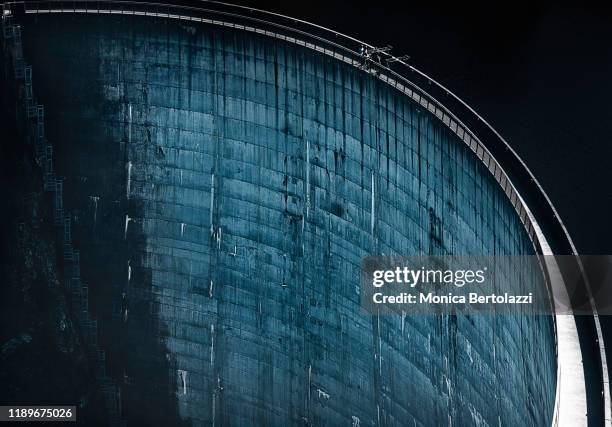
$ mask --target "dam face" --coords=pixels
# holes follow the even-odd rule
[[[369,254],[401,255],[534,255],[533,245],[507,196],[479,158],[451,130],[425,108],[367,72],[308,48],[239,29],[160,18],[74,14],[27,15],[22,21],[24,58],[32,65],[36,97],[45,107],[46,137],[53,147],[55,173],[63,178],[64,210],[71,216],[73,244],[80,254],[80,276],[89,286],[89,310],[98,323],[98,340],[106,355],[108,374],[118,386],[123,418],[128,425],[405,426],[422,425],[550,426],[554,410],[557,368],[554,323],[550,316],[374,316],[360,309],[360,262]]]

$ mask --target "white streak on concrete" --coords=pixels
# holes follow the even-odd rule
[[[132,106],[131,104],[132,103],[128,104],[128,143],[131,143],[132,131]]]
[[[309,365],[308,370],[308,401],[310,405],[311,398],[312,380],[312,365]]]
[[[211,193],[210,206],[210,218],[211,236],[214,232],[213,219],[214,206],[215,186],[215,177],[214,172],[211,176],[211,190],[210,195]]]
[[[187,394],[187,371],[183,370],[178,370],[179,377],[180,383],[182,390],[182,394],[185,395]]]
[[[470,361],[470,363],[474,363],[473,357],[472,354],[472,349],[470,341],[466,341],[466,352],[468,357]]]
[[[126,213],[125,220],[124,235],[124,239],[127,239],[128,226],[130,221],[131,221],[131,219]]]

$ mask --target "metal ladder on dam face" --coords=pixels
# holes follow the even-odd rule
[[[58,231],[58,239],[61,243],[65,284],[65,290],[69,295],[70,306],[75,317],[98,383],[108,417],[109,425],[124,427],[127,422],[121,418],[121,391],[114,379],[107,374],[105,353],[98,345],[98,325],[96,320],[91,317],[89,310],[89,286],[81,281],[80,252],[74,249],[72,239],[72,215],[65,212],[63,191],[64,179],[55,175],[53,167],[53,146],[45,140],[45,110],[43,105],[36,102],[33,87],[33,71],[31,65],[26,65],[23,56],[21,25],[16,24],[9,4],[2,4],[2,46],[12,59],[12,69],[17,87],[17,109],[16,116],[24,125],[26,143],[30,141],[36,164],[42,169],[43,185],[43,192],[52,193],[53,207],[53,223]],[[52,288],[56,284],[49,279],[48,286]]]

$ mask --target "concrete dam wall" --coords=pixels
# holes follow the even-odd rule
[[[53,146],[54,170],[63,180],[64,208],[71,216],[74,245],[80,252],[80,276],[89,284],[89,309],[98,323],[100,347],[105,350],[107,369],[118,386],[126,425],[405,426],[468,425],[549,426],[553,415],[557,372],[553,318],[548,316],[373,316],[360,310],[360,262],[368,254],[533,255],[533,245],[507,196],[478,157],[432,113],[369,73],[312,50],[261,35],[223,27],[147,17],[48,14],[23,18],[23,55],[32,66],[37,98],[45,107],[46,137]]]

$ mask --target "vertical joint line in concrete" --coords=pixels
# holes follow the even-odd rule
[[[126,197],[129,201],[131,189],[131,178],[132,166],[132,162],[130,161],[128,161],[127,168],[127,176],[126,193]]]
[[[215,180],[215,176],[214,172],[211,176],[211,188],[210,192],[211,196],[210,203],[210,227],[211,237],[214,233],[214,212]]]
[[[310,141],[306,140],[306,161],[305,165],[306,173],[306,186],[305,209],[306,207],[305,214],[306,218],[308,218],[310,205],[310,171],[309,148],[309,142]]]
[[[375,220],[375,182],[374,173],[372,170],[371,177],[371,232],[372,236],[374,234]]]

